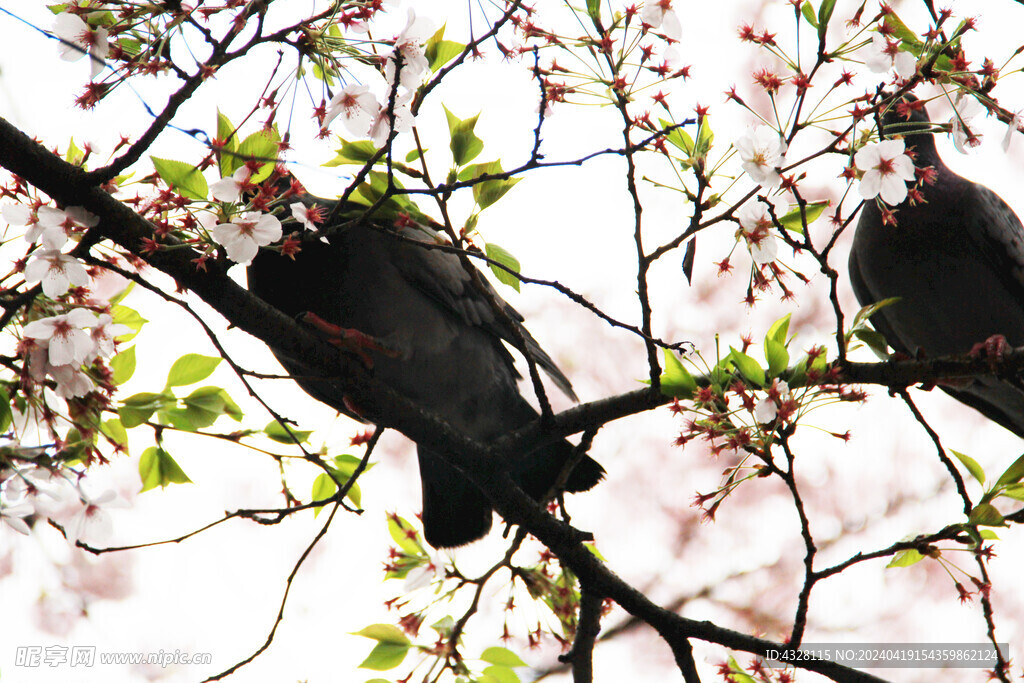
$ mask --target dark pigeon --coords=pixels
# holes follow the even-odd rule
[[[849,261],[851,284],[860,303],[864,306],[893,296],[901,299],[871,316],[872,323],[894,350],[912,357],[934,357],[969,354],[977,345],[1001,334],[1011,347],[1024,346],[1024,228],[1012,209],[995,193],[952,172],[938,157],[925,108],[914,108],[909,120],[898,114],[895,104],[883,118],[883,137],[902,135],[918,169],[934,168],[935,183],[922,183],[923,203],[904,202],[895,209],[896,225],[884,225],[882,214],[874,200],[866,201],[857,226]],[[957,385],[943,385],[941,389],[1018,435],[1024,437],[1024,389],[1020,382],[985,376]],[[912,107],[918,101],[907,98]]]
[[[358,351],[366,355],[375,377],[424,409],[446,420],[452,427],[485,444],[537,419],[539,414],[519,393],[513,358],[505,344],[517,345],[510,324],[517,326],[533,359],[568,396],[576,400],[569,381],[521,324],[523,317],[485,285],[512,322],[501,318],[479,292],[456,255],[417,245],[437,241],[437,232],[421,225],[383,228],[364,220],[330,233],[329,245],[308,236],[294,260],[271,250],[262,250],[248,269],[249,290],[290,317],[311,312],[328,323],[369,335],[387,351],[366,347]],[[435,547],[457,547],[485,536],[492,524],[492,509],[487,499],[472,483],[436,453],[420,445],[418,455],[422,486],[423,520],[426,540]],[[534,449],[508,464],[509,471],[526,493],[538,500],[547,493],[573,453],[574,446],[563,440]],[[341,385],[311,377],[302,362],[275,350],[275,356],[310,396],[356,418]],[[587,491],[603,477],[603,467],[586,455],[569,475],[565,488],[571,492]],[[332,209],[337,202],[302,195],[302,202]]]

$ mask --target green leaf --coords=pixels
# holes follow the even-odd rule
[[[505,648],[493,646],[488,648],[480,655],[480,659],[488,663],[510,668],[527,666],[517,654]]]
[[[237,156],[238,144],[238,136],[236,127],[231,122],[229,118],[218,109],[217,114],[217,129],[216,140],[222,144],[222,150],[218,154],[218,167],[221,177],[230,177],[245,161]]]
[[[0,387],[0,432],[6,432],[13,420],[13,413],[11,407],[10,395],[4,387]]]
[[[388,529],[392,538],[399,547],[407,553],[411,555],[418,555],[423,554],[423,550],[418,541],[419,535],[415,528],[406,520],[396,515],[388,514]]]
[[[520,272],[521,266],[520,262],[510,253],[506,250],[498,245],[488,242],[486,245],[486,256],[490,259],[507,267],[516,272]],[[495,276],[500,282],[509,286],[520,292],[520,282],[518,278],[504,269],[492,264],[488,265]]]
[[[498,665],[492,665],[484,669],[479,680],[480,683],[521,683],[519,676],[510,668]]]
[[[907,567],[913,565],[925,558],[916,549],[908,549],[897,553],[893,558],[886,566],[886,568]]]
[[[999,494],[1013,499],[1015,500],[1024,501],[1024,485],[1020,484],[1015,484],[1006,487],[1000,490]]]
[[[197,389],[181,400],[190,421],[197,429],[210,426],[222,415],[229,414],[223,397],[224,389],[214,386],[205,386]]]
[[[351,634],[374,640],[378,642],[400,645],[409,645],[412,643],[402,630],[395,626],[390,624],[373,624]]]
[[[183,196],[196,200],[206,200],[209,191],[206,179],[197,167],[182,161],[163,159],[151,156],[150,158],[158,175],[170,187]]]
[[[135,331],[130,334],[126,334],[116,337],[116,341],[121,342],[128,341],[134,337],[148,320],[144,318],[135,310],[126,306],[120,305],[115,305],[112,309],[111,314],[113,323],[122,324]]]
[[[681,128],[675,128],[665,135],[665,139],[676,148],[682,151],[688,156],[693,156],[694,144],[692,137],[686,131]],[[662,131],[676,124],[668,120],[659,118],[659,121]]]
[[[806,21],[813,27],[818,30],[819,24],[810,0],[804,0],[801,6],[801,13]]]
[[[210,376],[222,359],[218,357],[213,357],[196,354],[186,354],[175,361],[168,374],[166,388],[189,385],[203,380]]]
[[[250,176],[250,182],[255,183],[261,182],[270,176],[278,161],[280,137],[275,129],[257,131],[247,136],[238,146],[238,154],[242,163],[249,160],[263,162],[257,171]]]
[[[121,421],[116,418],[110,418],[100,423],[99,427],[100,431],[112,441],[121,447],[127,452],[128,448],[128,439],[127,432]]]
[[[969,522],[973,524],[987,526],[1001,526],[1005,525],[1005,520],[1002,514],[992,505],[988,503],[983,503],[976,506],[971,512],[969,516]]]
[[[134,345],[117,353],[114,357],[110,359],[109,364],[112,371],[112,379],[114,383],[119,385],[128,381],[133,375],[136,368],[136,349]]]
[[[697,137],[694,148],[695,149],[694,156],[698,159],[702,159],[706,158],[712,146],[714,135],[710,123],[710,116],[705,116],[699,121]]]
[[[432,72],[435,72],[446,64],[462,52],[466,46],[456,42],[443,39],[445,30],[445,26],[443,25],[427,42],[425,46],[425,55]]]
[[[766,337],[765,342],[765,354],[768,365],[768,371],[771,377],[777,377],[788,367],[789,359],[789,353],[784,344],[771,337]]]
[[[853,336],[866,344],[879,358],[884,359],[888,358],[888,344],[884,336],[875,330],[864,327],[853,330]]]
[[[311,493],[311,501],[318,501],[325,500],[334,496],[338,489],[334,479],[326,473],[322,473],[315,478]],[[314,517],[318,516],[321,511],[325,508],[321,506],[316,508],[314,512]]]
[[[792,313],[788,313],[773,323],[766,334],[766,340],[770,338],[785,346],[787,342],[788,330]]]
[[[130,429],[147,421],[155,411],[174,404],[174,396],[146,392],[136,394],[122,401],[122,405],[117,410],[124,428]]]
[[[406,644],[404,645],[380,642],[376,645],[368,656],[358,667],[361,668],[382,671],[393,669],[401,664],[412,645]]]
[[[273,420],[264,427],[263,432],[271,439],[280,443],[291,445],[296,443],[296,439],[301,443],[305,443],[313,432],[294,429],[287,430],[277,421]]]
[[[172,483],[192,483],[185,473],[171,456],[162,448],[154,446],[145,450],[140,458],[139,471],[143,486],[140,492],[144,492],[159,486],[164,487]]]
[[[986,477],[983,468],[971,457],[955,450],[950,449],[950,451],[954,456],[958,458],[968,471],[980,484],[984,485]]]
[[[819,37],[823,37],[826,33],[827,27],[834,10],[835,4],[835,0],[822,0],[818,13],[818,31]]]
[[[731,351],[730,357],[733,363],[746,379],[760,387],[765,386],[765,373],[758,362],[755,359],[733,347],[730,347]]]
[[[479,155],[483,148],[483,142],[475,135],[474,129],[480,114],[467,119],[459,119],[445,107],[444,107],[450,134],[450,147],[455,165],[461,167]]]
[[[922,43],[916,34],[894,13],[890,13],[886,15],[884,22],[890,34],[900,39],[900,41],[914,47],[920,48]]]
[[[1010,484],[1015,484],[1021,481],[1024,476],[1024,455],[1022,455],[1009,467],[1004,471],[995,484],[995,488],[1000,488]]]
[[[587,0],[586,4],[587,6],[587,12],[592,21],[596,23],[600,21],[601,15],[600,6],[601,0]]]
[[[692,398],[697,389],[697,384],[692,376],[673,351],[669,349],[663,349],[665,370],[660,379],[661,392],[668,396],[686,399]]]
[[[496,202],[522,179],[511,178],[494,178],[475,183],[472,188],[474,199],[482,211]],[[484,175],[501,175],[503,171],[500,161],[492,161],[471,166],[458,177],[463,180],[472,180]]]
[[[360,141],[349,141],[342,139],[342,146],[338,149],[336,158],[323,165],[328,166],[333,166],[350,164],[363,165],[373,157],[378,151],[371,141],[366,140]]]
[[[797,206],[778,219],[780,223],[786,230],[802,234],[804,229],[800,208],[801,207]],[[824,211],[830,204],[829,199],[817,202],[808,202],[804,208],[806,216],[806,221],[808,226],[820,217]]]

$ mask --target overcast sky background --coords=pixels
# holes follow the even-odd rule
[[[0,579],[0,680],[9,681],[196,680],[243,658],[263,642],[276,614],[287,573],[325,519],[299,514],[271,528],[234,520],[181,544],[107,556],[99,561],[70,549],[52,530],[42,529],[26,540],[0,528],[0,562],[9,562],[13,573]],[[719,471],[699,450],[668,450],[679,426],[660,411],[603,429],[592,453],[610,471],[606,484],[573,501],[574,524],[597,532],[602,551],[616,571],[642,586],[651,576],[696,587],[733,571],[764,566],[783,554],[802,555],[802,548],[788,544],[795,524],[784,497],[761,499],[758,509],[724,506],[718,524],[699,526],[701,557],[679,559],[671,535],[678,516],[699,516],[688,504],[694,493],[715,487]],[[267,653],[229,680],[365,680],[374,674],[353,670],[373,643],[347,634],[375,622],[395,619],[380,606],[401,587],[380,582],[388,545],[383,513],[393,510],[411,517],[420,505],[414,450],[401,436],[387,435],[382,464],[361,481],[366,512],[360,517],[341,513],[294,583],[285,620]],[[631,248],[631,211],[616,158],[575,168],[532,173],[480,221],[484,236],[517,254],[527,275],[561,280],[621,319],[635,320],[635,275],[620,259]],[[832,548],[836,559],[951,520],[949,491],[937,496],[938,512],[904,511],[887,526],[873,492],[895,486],[926,498],[939,479],[918,475],[917,464],[934,459],[929,443],[901,406],[880,396],[865,406],[821,415],[821,423],[836,431],[855,430],[850,444],[809,436],[806,453],[819,446],[823,462],[808,459],[805,476],[828,483],[828,494],[860,507],[876,527],[856,545]],[[74,109],[72,101],[88,77],[86,62],[60,62],[54,41],[0,13],[0,115],[53,146],[90,140],[108,154],[122,133],[133,138],[149,123],[141,99],[158,106],[170,81],[140,82],[90,113]],[[132,455],[91,476],[120,490],[133,508],[115,512],[115,544],[145,542],[177,536],[223,516],[224,510],[279,504],[277,470],[268,458],[192,436],[168,436],[169,448],[196,484],[138,495],[137,454],[151,444],[151,434],[139,433],[132,442]],[[750,94],[750,62],[761,57],[734,37],[742,16],[780,31],[793,25],[785,2],[688,3],[683,16],[683,61],[694,65],[694,79],[674,86],[673,103],[684,116],[695,101],[710,105],[719,143],[736,138],[753,119],[723,102],[722,92],[734,83]],[[503,287],[501,293],[527,317],[531,331],[565,368],[584,401],[635,388],[647,365],[639,345],[544,290],[526,287],[520,296]],[[752,312],[737,305],[745,290],[744,264],[733,278],[717,279],[712,263],[724,255],[732,230],[701,240],[692,288],[678,271],[681,254],[658,265],[652,274],[659,303],[679,315],[657,318],[657,334],[710,349],[714,331],[729,345],[793,307],[770,298]],[[462,118],[483,111],[476,131],[486,144],[483,158],[521,159],[530,144],[537,90],[518,66],[468,65],[458,71],[419,122],[422,131],[445,131],[440,101]],[[139,369],[122,394],[160,390],[169,362],[184,352],[215,354],[213,346],[174,308],[140,292],[127,302],[151,320],[137,340]],[[13,646],[20,645],[97,645],[100,651],[213,652],[214,666],[171,670],[14,668]],[[991,471],[998,472],[1021,451],[1018,439],[936,392],[914,394],[928,417],[945,428],[946,446],[970,453]],[[814,615],[843,634],[843,619],[873,618],[864,596],[908,595],[922,575],[865,565],[815,590]],[[1024,139],[1017,139],[1008,156],[999,147],[1003,125],[988,121],[986,143],[974,156],[958,156],[944,139],[939,148],[949,166],[990,186],[1019,210]],[[545,126],[545,151],[549,159],[571,158],[619,142],[613,111],[591,107],[558,110]],[[236,122],[250,107],[251,74],[238,66],[224,71],[181,111],[177,126],[213,130],[216,104]],[[598,680],[656,680],[673,669],[670,654],[648,637],[597,649]],[[358,426],[311,400],[289,382],[262,383],[275,409],[319,429],[315,439],[342,453]],[[983,634],[979,606],[958,607],[948,585],[930,594],[936,603],[912,602],[919,625],[922,613],[937,615],[913,640],[976,640]],[[964,38],[969,50],[983,40],[984,54],[1007,56],[1019,41],[1024,9],[1012,3],[956,2],[959,14],[983,13],[978,33]],[[293,134],[295,171],[317,194],[330,195],[343,186],[345,170],[315,167],[332,156],[333,145]],[[67,581],[94,593],[87,619],[64,619],[71,629],[61,634],[37,619],[41,596],[62,596]],[[677,199],[644,186],[645,218],[655,233],[674,235],[687,215]],[[1017,587],[1024,537],[1017,529],[1004,532],[992,570],[996,586]],[[265,347],[213,320],[242,366],[273,373],[277,366]],[[446,22],[454,40],[466,35],[464,2],[417,2],[420,12]],[[805,300],[793,315],[800,348],[822,340],[830,330]],[[204,149],[187,135],[168,131],[151,151],[154,156],[198,160]],[[501,550],[498,538],[458,551],[459,563],[469,575],[490,565]],[[40,2],[0,2],[0,6],[46,29],[53,18]],[[1024,108],[1024,90],[1016,73],[996,91],[1007,109]],[[689,605],[686,616],[728,620],[725,598]],[[999,635],[1019,648],[1024,641],[1019,622],[1008,618]],[[496,643],[498,632],[472,628],[468,642],[481,648]],[[242,403],[241,387],[223,367],[214,376]],[[297,493],[307,496],[314,472],[292,479]],[[245,404],[252,426],[269,421],[251,401]],[[550,650],[523,653],[530,663],[551,662]],[[713,664],[725,655],[720,649],[698,648]],[[739,583],[737,601],[763,586]],[[916,3],[906,3],[908,24],[919,15]],[[920,680],[905,671],[885,674],[896,680]],[[506,599],[501,592],[490,595],[492,612]],[[672,596],[668,588],[651,592],[656,601]],[[820,532],[843,521],[825,518]],[[844,280],[844,301],[854,301]],[[827,175],[820,186],[838,185]]]

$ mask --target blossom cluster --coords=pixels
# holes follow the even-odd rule
[[[351,83],[335,94],[328,104],[323,115],[322,125],[325,129],[340,116],[347,130],[353,135],[370,138],[378,148],[384,146],[393,131],[400,132],[411,129],[413,120],[411,103],[416,91],[430,74],[430,66],[427,59],[424,44],[434,34],[434,27],[429,20],[417,16],[415,10],[409,7],[407,25],[395,38],[391,54],[385,57],[383,72],[389,95],[382,103],[366,84]],[[391,97],[395,99],[392,107],[390,103]]]
[[[74,471],[60,468],[51,469],[30,465],[14,469],[0,470],[0,523],[19,533],[29,535],[31,522],[35,517],[52,520],[61,526],[67,539],[73,544],[80,540],[96,543],[105,542],[110,535],[112,526],[108,510],[128,505],[114,490],[105,490],[94,495]],[[4,448],[18,450],[17,444],[6,443]]]

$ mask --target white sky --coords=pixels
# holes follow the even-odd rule
[[[261,645],[277,611],[285,577],[324,519],[298,514],[275,528],[235,520],[180,544],[112,556],[109,565],[88,561],[77,569],[78,580],[110,595],[113,576],[134,589],[127,599],[98,599],[63,637],[40,629],[31,616],[42,594],[60,595],[62,579],[53,566],[69,562],[70,550],[45,528],[26,540],[0,529],[0,557],[11,543],[15,573],[0,580],[0,681],[162,680],[187,682],[221,670]],[[675,503],[681,514],[694,516],[689,498],[716,485],[717,473],[698,450],[673,452],[677,491],[638,497],[635,484],[669,478],[644,460],[664,450],[679,428],[661,413],[612,425],[600,435],[594,454],[609,470],[608,482],[573,503],[574,520],[583,529],[595,529],[612,567],[635,582],[670,571],[686,586],[700,586],[740,567],[757,568],[780,554],[800,555],[801,547],[782,543],[777,529],[794,527],[791,508],[767,498],[755,513],[724,507],[717,525],[701,526],[700,561],[679,563],[668,540],[673,532],[663,513]],[[383,464],[361,482],[366,513],[361,517],[342,513],[295,580],[285,619],[270,650],[230,680],[369,680],[373,673],[353,670],[373,643],[346,634],[393,617],[379,605],[398,589],[380,582],[387,544],[383,513],[392,509],[411,517],[420,503],[412,445],[391,434]],[[598,161],[581,169],[549,170],[528,175],[505,201],[482,215],[482,233],[520,257],[526,274],[559,279],[623,319],[635,320],[634,275],[619,259],[629,246],[631,214],[617,161]],[[152,442],[142,433],[133,440],[133,453],[97,475],[133,499],[133,509],[115,512],[115,543],[137,543],[172,537],[212,521],[231,508],[279,504],[277,471],[270,459],[189,436],[168,436],[169,448],[196,484],[137,496],[137,454]],[[87,65],[59,61],[52,41],[0,13],[0,114],[50,145],[91,139],[108,152],[120,134],[135,135],[148,123],[138,97],[125,91],[93,113],[74,109],[70,100],[86,80]],[[896,405],[881,398],[833,418],[830,429],[854,428],[856,439],[846,448],[821,438],[822,463],[808,462],[806,476],[831,482],[829,491],[876,522],[884,496],[871,501],[872,473],[888,466],[891,478],[879,483],[926,495],[935,480],[914,474],[932,456],[923,438]],[[532,331],[565,367],[584,401],[631,389],[646,370],[637,345],[578,311],[558,306],[550,292],[527,288],[522,295],[502,292],[528,319]],[[725,235],[700,242],[694,288],[686,287],[675,257],[654,270],[658,298],[679,317],[659,316],[657,333],[676,339],[693,339],[707,350],[715,330],[727,345],[749,330],[761,330],[786,307],[770,301],[755,311],[698,309],[693,303],[728,287],[727,302],[742,297],[745,278],[715,279],[713,264]],[[673,102],[685,113],[693,101],[709,104],[721,142],[752,122],[722,104],[722,91],[734,82],[751,93],[746,65],[754,50],[734,39],[738,18],[723,18],[723,2],[686,7],[684,61],[695,65],[694,78],[676,89]],[[482,109],[477,131],[486,144],[485,158],[521,159],[532,128],[535,88],[517,69],[470,65],[455,76],[440,99],[463,118]],[[14,668],[13,645],[97,645],[100,650],[213,652],[215,666],[144,672],[121,667],[83,670]],[[171,307],[140,294],[132,303],[152,320],[138,339],[139,370],[123,394],[159,389],[169,363],[182,352],[215,353],[210,344]],[[968,452],[994,471],[1017,455],[1020,441],[935,392],[914,395],[928,415],[950,430],[947,446]],[[549,159],[567,158],[618,143],[610,111],[561,110],[546,124],[545,149]],[[948,144],[940,150],[951,167],[990,186],[1017,208],[1024,140],[1017,140],[1008,157],[997,147],[1003,128],[992,124],[986,146],[974,157],[958,157]],[[852,616],[869,607],[858,595],[878,595],[919,580],[869,565],[859,567],[848,581],[825,582],[815,591],[814,614],[827,626],[830,615]],[[337,455],[358,429],[286,382],[264,384],[274,407],[315,427]],[[213,100],[236,122],[247,107],[248,74],[238,69],[220,73],[215,84],[187,105],[176,122],[180,127],[213,129]],[[597,650],[598,680],[620,680],[624,665],[637,680],[657,680],[672,667],[666,652],[629,641]],[[937,613],[919,640],[975,640],[982,635],[978,605],[952,609],[949,585],[934,582],[936,606],[915,600],[914,611]],[[976,40],[985,40],[985,54],[1006,55],[1016,46],[1024,10],[958,1],[958,13],[985,12]],[[332,155],[330,144],[304,145],[296,134],[297,172],[312,190],[327,195],[341,186],[337,169],[314,169]],[[856,539],[860,548],[875,548],[949,518],[909,514]],[[682,206],[645,187],[646,219],[666,234],[678,233]],[[997,586],[1015,587],[1022,534],[1007,531],[992,572]],[[224,334],[241,365],[268,372],[276,367],[268,351],[238,332]],[[202,149],[183,134],[165,133],[151,153],[181,159],[197,158]],[[501,549],[499,538],[458,551],[467,573],[487,567]],[[422,13],[446,17],[451,36],[461,36],[464,3],[420,2]],[[0,2],[27,21],[46,27],[53,20],[40,2]],[[1024,93],[1016,73],[998,91],[1008,108],[1024,107]],[[688,607],[687,617],[731,619],[719,604],[704,602]],[[763,10],[774,31],[792,11],[780,1]],[[439,106],[424,112],[421,128],[444,130]],[[140,95],[155,103],[169,81],[138,85]],[[496,642],[496,633],[478,626],[469,639],[483,647]],[[796,331],[803,348],[827,333],[812,327]],[[241,401],[243,392],[223,367],[215,376]],[[1001,631],[1002,638],[1021,645],[1020,625],[1010,622]],[[732,5],[734,16],[751,16],[762,2]],[[842,543],[822,553],[837,560],[856,550]],[[248,403],[252,427],[270,420]],[[823,535],[844,520],[818,517]],[[550,662],[550,652],[524,654],[530,662]],[[309,492],[298,473],[291,481],[300,496]],[[733,589],[736,602],[750,598],[741,583]],[[492,611],[506,598],[489,594]],[[849,477],[849,488],[836,487],[837,477]],[[711,663],[724,655],[713,648]],[[101,578],[80,579],[91,570]]]

